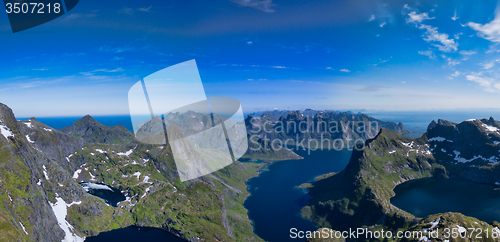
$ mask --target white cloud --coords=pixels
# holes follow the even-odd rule
[[[85,14],[73,13],[75,14],[70,14],[66,16],[63,20],[64,21],[71,21],[76,19],[85,18],[91,18],[96,16],[96,14]]]
[[[440,51],[447,52],[456,51],[458,47],[458,43],[453,39],[449,39],[449,34],[440,33],[437,31],[437,27],[432,27],[431,25],[421,24],[421,22],[425,20],[434,19],[434,17],[429,17],[427,13],[423,13],[419,14],[415,11],[413,11],[408,14],[409,18],[405,19],[407,23],[412,23],[420,29],[425,29],[426,31],[424,34],[424,40],[428,42],[438,42],[441,44],[431,44],[437,47]],[[406,9],[406,4],[405,7]]]
[[[428,42],[437,42],[441,43],[441,45],[437,44],[432,44],[437,47],[438,47],[440,51],[447,52],[456,51],[458,47],[458,43],[453,40],[455,39],[448,39],[449,35],[448,34],[440,33],[437,31],[437,27],[433,27],[429,25],[426,25],[422,24],[418,27],[421,29],[425,29],[426,31],[424,40]]]
[[[423,21],[423,20],[434,19],[434,17],[432,17],[432,18],[428,16],[428,13],[417,14],[416,11],[413,11],[408,14],[409,16],[410,17],[406,20],[408,24],[409,23],[419,23]]]
[[[386,23],[387,22],[384,22],[379,25],[381,28],[386,24]]]
[[[481,64],[482,65],[484,69],[491,69],[493,66],[494,68],[495,62],[499,62],[500,60],[494,60],[496,61],[492,61],[487,63]]]
[[[467,80],[474,82],[478,84],[482,87],[483,87],[485,91],[490,92],[498,92],[500,89],[500,82],[499,82],[492,78],[482,76],[481,73],[473,73],[471,74],[466,76]]]
[[[246,43],[249,45],[253,44],[253,41],[247,41]]]
[[[92,76],[97,72],[106,72],[111,73],[122,72],[125,70],[121,68],[117,68],[115,69],[97,69],[92,71],[84,72],[79,73],[86,76]]]
[[[346,69],[342,69],[339,71],[347,73],[352,72],[350,70]]]
[[[375,15],[371,15],[369,19],[368,18],[368,22],[370,22],[374,20],[375,20]]]
[[[331,67],[326,67],[326,69],[331,70],[335,70]]]
[[[448,65],[450,66],[454,66],[460,64],[460,61],[454,60],[450,58],[447,58],[446,60]]]
[[[489,69],[493,67],[494,65],[494,63],[492,62],[488,63],[487,63],[483,65],[484,70],[485,69]]]
[[[249,7],[251,7],[262,11],[265,12],[271,13],[275,11],[275,10],[271,8],[275,6],[276,5],[272,3],[272,0],[230,0],[233,2],[242,6]]]
[[[478,53],[472,50],[460,50],[462,51],[458,52],[459,54],[464,55],[474,55]]]
[[[418,54],[422,55],[427,56],[431,59],[435,59],[436,57],[433,52],[434,51],[428,50],[426,51],[418,51]]]
[[[450,74],[454,77],[456,77],[460,75],[461,73],[462,72],[456,71],[452,74]]]
[[[282,66],[272,66],[272,68],[281,69],[285,69],[288,67]]]
[[[483,25],[477,23],[469,22],[468,24],[473,30],[477,31],[479,36],[493,42],[500,42],[500,13],[497,13],[497,14],[493,20],[489,23],[487,23]]]
[[[140,8],[137,10],[145,12],[150,12],[150,9],[153,7],[151,6],[147,8]]]
[[[454,16],[450,18],[454,21],[455,21],[460,18],[458,17],[457,16],[457,11],[455,8]]]

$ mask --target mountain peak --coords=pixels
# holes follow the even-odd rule
[[[85,115],[85,116],[78,120],[74,122],[72,126],[68,126],[60,130],[64,133],[78,137],[82,137],[86,142],[93,143],[105,143],[109,144],[124,143],[128,143],[134,139],[134,135],[128,130],[124,126],[120,125],[112,127],[105,126],[99,122],[89,115]]]
[[[97,123],[101,125],[103,124],[101,124],[91,116],[88,114],[86,115],[80,119],[75,122],[75,123],[80,122],[88,122]]]
[[[449,121],[441,119],[440,120],[439,118],[437,123],[440,125],[447,126],[455,126],[456,124],[456,123]]]

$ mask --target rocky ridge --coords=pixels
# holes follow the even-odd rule
[[[354,150],[350,162],[342,172],[326,176],[314,183],[307,185],[313,198],[310,205],[303,208],[302,212],[304,216],[311,219],[318,225],[339,230],[354,227],[364,226],[374,230],[387,229],[409,229],[437,216],[442,216],[442,223],[463,226],[471,226],[470,224],[458,223],[451,218],[462,215],[432,215],[422,220],[411,215],[390,204],[390,199],[394,194],[393,190],[395,186],[406,181],[427,177],[453,177],[482,183],[499,184],[500,164],[498,163],[500,148],[500,123],[492,118],[477,120],[468,120],[458,124],[443,120],[433,121],[424,135],[417,139],[412,139],[383,128],[374,139],[366,141],[365,146],[361,151]],[[493,223],[489,225],[483,222],[490,232],[497,226]]]
[[[0,195],[0,217],[0,241],[60,241],[65,238],[72,238],[77,241],[102,232],[132,225],[162,228],[190,241],[209,240],[240,241],[262,241],[253,232],[252,226],[242,202],[248,195],[244,181],[255,175],[262,164],[236,162],[208,176],[186,182],[180,182],[171,153],[169,145],[149,145],[133,141],[126,144],[107,144],[102,141],[116,141],[114,132],[100,133],[99,139],[92,138],[95,133],[79,132],[101,126],[88,117],[76,122],[73,131],[85,134],[79,138],[48,127],[34,119],[17,121],[9,108],[0,104]],[[77,183],[86,182],[105,184],[120,189],[127,198],[116,207],[109,206],[100,198],[90,195]]]

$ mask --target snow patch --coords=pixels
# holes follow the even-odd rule
[[[48,176],[47,171],[45,165],[41,166],[43,167],[43,172],[46,179],[46,180],[50,180]]]
[[[61,229],[65,232],[65,236],[63,240],[60,242],[83,242],[85,239],[85,237],[80,237],[74,232],[75,230],[73,226],[67,221],[66,222],[67,210],[71,205],[75,204],[79,204],[82,202],[76,203],[66,204],[66,203],[62,198],[58,197],[56,197],[56,203],[53,204],[49,202],[55,215],[59,225]]]
[[[141,173],[139,172],[136,172],[130,176],[137,176],[137,180],[141,179],[140,178]]]
[[[446,140],[446,138],[438,136],[436,137],[432,137],[434,138],[429,139],[429,141],[433,141],[442,142]]]
[[[36,143],[30,139],[29,135],[24,136],[26,137],[27,141],[31,143]]]
[[[69,159],[75,154],[76,154],[78,153],[76,152],[73,154],[71,154],[67,157],[66,158],[66,159],[69,163],[71,161]]]
[[[104,190],[108,190],[114,192],[109,186],[103,184],[99,184],[86,182],[85,183],[81,183],[82,187],[87,191],[89,191],[89,189]]]
[[[96,181],[95,177],[96,178],[90,171],[88,171],[90,176],[91,176],[91,180],[90,178],[91,181]],[[87,170],[88,170],[88,169],[87,168]]]
[[[32,128],[33,127],[31,121],[30,122],[26,122],[24,123],[28,128]]]
[[[28,235],[28,232],[26,230],[24,225],[20,222],[19,223],[23,230],[26,235]]]
[[[77,201],[79,202],[73,202],[69,204],[68,203],[68,207],[71,207],[73,205],[78,205],[82,204],[82,201]]]
[[[98,152],[102,154],[107,153],[107,151],[103,151],[102,149],[95,149],[96,152]]]
[[[431,229],[433,229],[439,224],[441,217],[440,217],[434,221],[429,223],[430,224],[432,225],[429,229],[433,230]]]
[[[130,156],[131,153],[132,155],[133,149],[130,150],[124,153],[120,152],[116,154],[122,156],[128,156],[126,157]]]
[[[43,128],[45,131],[52,132],[52,129]]]
[[[147,194],[150,190],[152,186],[148,186],[150,187],[146,188],[145,193],[142,195],[140,199],[143,199]]]
[[[497,157],[493,156],[492,156],[489,158],[485,158],[480,155],[476,155],[470,159],[466,159],[462,157],[460,157],[460,151],[455,150],[452,152],[456,155],[455,156],[454,160],[461,163],[465,163],[473,161],[477,159],[481,159],[484,161],[491,163],[497,163],[499,162]]]
[[[149,182],[150,177],[148,176],[144,176],[144,179],[142,183],[154,184],[151,182]]]
[[[6,138],[8,142],[10,142],[8,138],[9,137],[13,137],[14,135],[8,127],[0,120],[0,131],[2,135]]]
[[[499,129],[490,125],[484,124],[481,125],[488,131],[491,132],[495,132],[499,131]]]

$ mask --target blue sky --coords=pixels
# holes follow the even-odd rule
[[[73,10],[58,19],[28,30],[12,34],[6,12],[0,15],[1,57],[0,102],[8,105],[21,117],[100,115],[128,114],[127,93],[134,83],[153,72],[195,58],[208,96],[227,96],[240,100],[245,113],[276,108],[301,109],[308,108],[342,110],[368,109],[373,110],[404,110],[478,108],[500,108],[500,45],[500,15],[496,15],[498,1],[386,1],[348,0],[336,1],[317,0],[305,1],[277,0],[163,1],[81,1]]]

